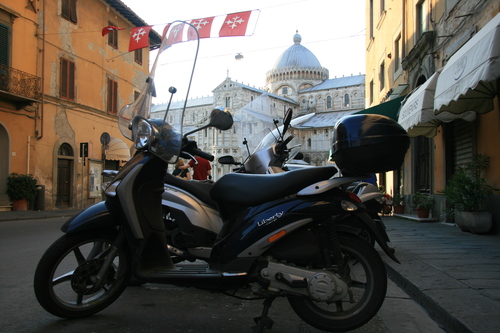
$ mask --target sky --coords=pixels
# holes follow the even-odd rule
[[[331,78],[354,75],[365,74],[365,0],[258,0],[246,1],[224,0],[192,0],[177,2],[162,0],[121,0],[148,24],[154,26],[160,34],[165,24],[177,20],[187,20],[258,9],[260,13],[252,36],[202,39],[200,46],[200,52],[190,96],[193,98],[212,95],[212,91],[229,76],[233,80],[258,88],[264,88],[266,72],[272,68],[279,57],[287,48],[293,45],[293,37],[297,30],[302,38],[301,44],[310,50],[318,59],[322,66],[328,69]],[[244,55],[242,60],[235,60],[236,53]]]

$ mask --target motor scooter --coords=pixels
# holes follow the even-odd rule
[[[146,282],[193,287],[264,302],[262,314],[255,319],[254,332],[261,332],[274,324],[267,314],[273,300],[279,297],[286,297],[294,312],[309,325],[325,331],[347,331],[362,326],[374,316],[384,301],[387,284],[385,266],[377,251],[358,236],[336,228],[341,220],[357,220],[369,229],[380,246],[392,260],[397,260],[357,196],[341,187],[363,177],[366,170],[357,170],[355,175],[341,179],[330,178],[338,171],[335,167],[322,167],[272,174],[228,173],[212,184],[182,180],[165,172],[167,165],[175,163],[178,158],[193,158],[197,155],[213,161],[213,156],[200,150],[191,136],[194,132],[212,128],[228,131],[233,124],[233,115],[219,107],[212,111],[209,124],[185,133],[183,123],[185,106],[180,110],[167,110],[163,119],[149,119],[153,95],[159,90],[155,83],[160,81],[157,70],[162,69],[159,58],[179,48],[188,58],[187,45],[169,45],[169,38],[164,38],[144,88],[135,102],[124,107],[118,114],[118,125],[124,136],[132,141],[137,152],[120,170],[105,190],[106,200],[85,209],[68,220],[62,227],[64,234],[47,249],[37,266],[34,279],[35,294],[42,307],[54,315],[65,318],[79,318],[95,314],[113,303],[125,289],[132,276]],[[361,121],[359,116],[339,125],[339,135],[334,147],[339,159],[346,153],[341,135]],[[407,147],[399,147],[398,160],[379,161],[370,155],[377,170],[392,168],[401,163]],[[385,119],[363,115],[363,123],[375,130]],[[178,29],[180,25],[197,36],[197,30],[189,23],[177,21],[169,29]],[[200,40],[191,34],[191,42],[195,62]],[[398,130],[392,136],[407,138],[406,132],[390,122]],[[192,73],[184,90],[187,100]],[[180,89],[171,87],[169,101]],[[402,142],[391,137],[391,142]],[[281,149],[289,149],[283,143]],[[381,134],[391,134],[383,130]]]

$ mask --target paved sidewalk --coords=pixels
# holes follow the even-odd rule
[[[427,310],[430,315],[445,331],[456,333],[466,332],[483,333],[500,331],[500,237],[496,235],[479,235],[463,232],[455,225],[436,222],[430,223],[421,223],[405,219],[384,216],[382,218],[386,225],[392,246],[396,248],[396,255],[402,264],[395,263],[380,250],[382,256],[387,265],[389,277]]]
[[[391,246],[396,247],[396,255],[402,264],[394,263],[377,245],[377,247],[387,266],[389,277],[425,308],[430,315],[445,331],[455,333],[495,333],[500,331],[500,235],[477,235],[460,231],[456,226],[437,222],[423,223],[391,216],[383,216],[391,242]],[[74,215],[79,210],[55,210],[57,211],[0,212],[0,221],[40,218],[67,217]]]
[[[21,220],[28,219],[39,219],[59,217],[69,217],[74,215],[81,210],[79,209],[63,209],[59,210],[55,210],[35,211],[12,211],[0,212],[0,222],[3,221]]]

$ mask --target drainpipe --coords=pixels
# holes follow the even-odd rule
[[[41,67],[42,65],[41,74],[41,102],[39,118],[40,124],[40,131],[37,136],[38,141],[39,140],[43,138],[43,132],[44,124],[43,120],[44,110],[44,93],[45,63],[45,11],[46,9],[45,4],[46,0],[43,0],[42,9],[42,48],[41,53],[42,51]]]
[[[27,172],[25,173],[30,174],[30,138],[31,138],[28,134],[27,141]]]

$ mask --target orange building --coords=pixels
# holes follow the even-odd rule
[[[146,78],[149,68],[149,48],[128,52],[130,27],[148,25],[119,0],[88,0],[84,2],[73,0],[4,0],[0,6],[0,31],[2,43],[0,47],[0,206],[4,211],[10,209],[10,199],[5,195],[7,176],[11,173],[32,174],[40,186],[37,209],[80,208],[101,200],[101,171],[106,168],[117,169],[129,156],[128,141],[123,138],[116,124],[117,113],[121,107],[132,102]],[[126,31],[114,31],[103,37],[102,30],[106,26],[124,27]],[[152,30],[149,36],[151,45],[159,44],[160,36]]]

